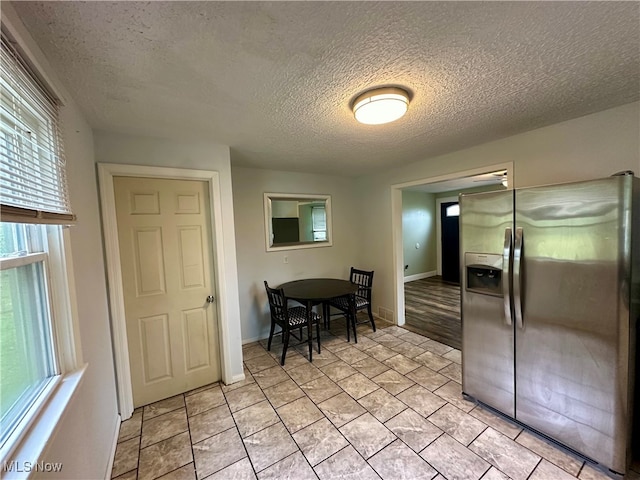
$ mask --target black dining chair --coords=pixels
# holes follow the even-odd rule
[[[291,334],[298,340],[302,341],[302,328],[307,325],[307,308],[303,306],[289,306],[283,289],[273,288],[269,287],[267,281],[264,281],[270,308],[271,322],[270,332],[268,340],[268,350],[270,351],[274,334],[282,334],[283,348],[281,359],[281,365],[285,364],[286,353],[289,345],[289,338]],[[321,317],[311,310],[311,327],[316,326],[317,334],[318,353],[320,353],[320,325]],[[276,333],[275,330],[276,325],[280,326],[281,331]],[[296,336],[295,330],[300,330],[300,337]],[[307,334],[312,335],[312,327]]]
[[[366,309],[369,317],[369,321],[375,333],[376,329],[375,322],[372,313],[371,298],[372,286],[374,271],[365,271],[351,267],[350,272],[350,281],[358,285],[358,290],[355,294],[354,298],[355,304],[355,314],[357,317],[357,312]],[[330,306],[335,308],[342,312],[338,315],[344,315],[349,323],[350,312],[349,299],[347,296],[333,298],[329,303]],[[354,330],[358,323],[365,323],[366,321],[358,322],[356,317],[352,319]]]

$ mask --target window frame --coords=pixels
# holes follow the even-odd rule
[[[0,447],[0,462],[10,461],[17,456],[22,457],[26,455],[29,461],[36,461],[33,451],[39,451],[38,456],[47,439],[39,437],[40,447],[34,449],[34,442],[29,439],[40,423],[49,423],[48,428],[52,431],[69,403],[56,397],[62,396],[70,399],[82,380],[86,365],[81,368],[82,362],[77,325],[77,316],[73,307],[75,303],[75,284],[71,270],[70,259],[67,255],[69,240],[69,228],[55,225],[42,225],[44,240],[44,251],[23,256],[0,259],[3,269],[13,268],[43,261],[45,287],[53,353],[54,367],[57,373],[50,377],[40,390],[4,442]],[[51,415],[45,415],[44,411],[50,412],[52,405],[56,407]],[[68,384],[65,392],[61,387],[66,380]],[[67,279],[61,282],[55,279]]]
[[[460,207],[459,203],[458,203],[447,206],[445,209],[445,214],[447,218],[454,217],[459,217],[460,215]]]
[[[83,380],[87,367],[83,362],[71,249],[69,225],[76,219],[72,214],[59,214],[19,207],[2,208],[1,221],[11,223],[25,223],[38,224],[43,231],[43,241],[46,257],[43,266],[44,285],[49,311],[47,320],[50,325],[50,342],[55,365],[55,375],[49,377],[6,439],[0,447],[0,463],[16,461],[34,463],[40,461],[45,449]],[[56,109],[58,129],[54,140],[64,156],[64,143],[60,125],[60,109],[64,106],[57,88],[51,83],[36,59],[40,57],[31,50],[32,43],[16,16],[9,15],[2,18],[2,32],[31,74],[31,81],[56,102]],[[7,265],[18,264],[20,260],[11,260]],[[66,181],[64,187],[69,195],[69,187]],[[11,472],[7,470],[6,475],[13,478]],[[47,124],[38,128],[49,128]]]
[[[55,336],[55,325],[51,302],[49,269],[48,264],[48,255],[46,251],[46,246],[42,246],[44,251],[29,252],[25,254],[7,257],[0,257],[0,272],[14,270],[33,265],[41,264],[41,271],[37,273],[39,278],[31,281],[29,285],[36,285],[37,290],[41,290],[44,298],[40,299],[39,311],[38,317],[43,316],[42,320],[31,319],[31,324],[26,328],[33,328],[33,324],[40,325],[43,320],[46,324],[46,335],[43,339],[48,345],[48,349],[43,358],[47,361],[49,373],[39,383],[30,385],[29,389],[23,392],[21,396],[26,394],[26,398],[18,397],[19,409],[15,419],[8,426],[9,433],[4,440],[2,437],[4,432],[0,432],[0,447],[6,443],[10,442],[14,432],[18,430],[25,417],[29,417],[33,407],[47,390],[50,383],[55,381],[60,375],[60,370],[58,358],[58,351]],[[43,236],[44,232],[40,228],[39,236]],[[22,326],[26,322],[20,322]]]

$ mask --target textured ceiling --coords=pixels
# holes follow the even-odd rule
[[[379,171],[634,101],[640,98],[640,3],[634,2],[150,2],[12,2],[16,10],[95,129],[180,138],[204,139],[231,146],[233,165],[313,172],[356,175]],[[400,85],[411,91],[412,101],[406,117],[382,127],[356,124],[348,104],[363,90],[382,85]]]

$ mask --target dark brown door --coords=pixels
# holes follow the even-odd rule
[[[447,202],[441,204],[441,240],[442,262],[442,277],[444,281],[459,284],[460,278],[459,245],[459,210],[455,208],[459,202]]]

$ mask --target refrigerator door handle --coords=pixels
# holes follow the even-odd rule
[[[516,228],[513,258],[513,289],[514,311],[517,326],[521,329],[523,328],[522,304],[522,285],[521,264],[523,244],[523,228]]]
[[[513,324],[511,304],[510,280],[510,266],[512,250],[512,228],[506,228],[505,231],[503,254],[502,288],[503,292],[504,311],[505,319],[505,325],[510,326]]]

